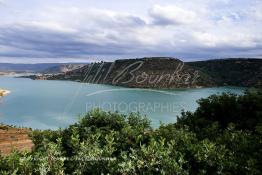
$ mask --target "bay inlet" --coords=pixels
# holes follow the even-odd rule
[[[0,76],[0,87],[10,91],[4,91],[5,94],[11,91],[12,93],[2,98],[0,105],[0,122],[6,124],[32,128],[37,129],[52,129],[63,128],[76,122],[80,116],[94,108],[99,108],[108,111],[117,111],[121,113],[126,114],[133,112],[138,113],[149,118],[153,127],[159,126],[160,122],[165,123],[171,123],[176,122],[177,116],[179,116],[182,110],[189,111],[194,111],[197,107],[197,100],[201,98],[205,98],[213,94],[220,94],[224,92],[228,92],[238,94],[242,94],[245,89],[240,87],[224,87],[185,89],[159,90],[155,89],[124,88],[115,86],[96,84],[83,83],[67,81],[45,80],[33,80],[25,78],[19,78]]]

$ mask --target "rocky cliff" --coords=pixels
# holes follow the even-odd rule
[[[59,64],[61,65],[57,65],[52,67],[47,68],[40,73],[47,74],[53,74],[64,73],[75,70],[75,69],[79,69],[84,66],[86,65],[84,64]]]

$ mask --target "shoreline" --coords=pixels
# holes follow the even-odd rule
[[[3,89],[0,89],[0,97],[6,96],[7,95],[11,93],[11,91]]]

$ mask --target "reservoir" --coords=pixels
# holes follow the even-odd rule
[[[28,127],[36,129],[52,129],[63,128],[76,122],[80,116],[84,114],[93,108],[100,108],[107,111],[117,111],[123,114],[127,114],[131,112],[139,112],[140,114],[149,118],[153,127],[159,126],[160,122],[165,123],[169,123],[176,122],[177,116],[179,116],[182,110],[189,111],[194,111],[197,107],[197,99],[205,98],[213,94],[220,94],[224,92],[239,94],[243,93],[245,89],[240,87],[220,87],[210,88],[188,89],[159,90],[153,89],[146,89],[126,88],[107,85],[81,83],[77,82],[65,81],[34,80],[23,78],[17,78],[4,76],[0,76],[0,88],[10,90],[11,93],[0,99],[0,123],[19,126]]]

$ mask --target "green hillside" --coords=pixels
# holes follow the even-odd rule
[[[198,69],[210,76],[215,83],[220,86],[227,85],[235,86],[254,87],[262,87],[262,59],[244,59],[238,58],[240,59],[229,59],[213,60],[205,61],[191,62],[187,63],[187,64],[196,69]]]
[[[107,84],[127,87],[144,88],[163,88],[165,89],[180,88],[213,87],[218,86],[230,86],[253,87],[262,87],[262,59],[226,59],[190,62],[183,62],[179,59],[163,57],[152,57],[148,58],[129,59],[121,60],[117,60],[113,62],[107,62],[93,63],[74,70],[63,73],[51,75],[33,76],[29,77],[34,79],[65,80],[79,81],[83,82],[101,84]]]

